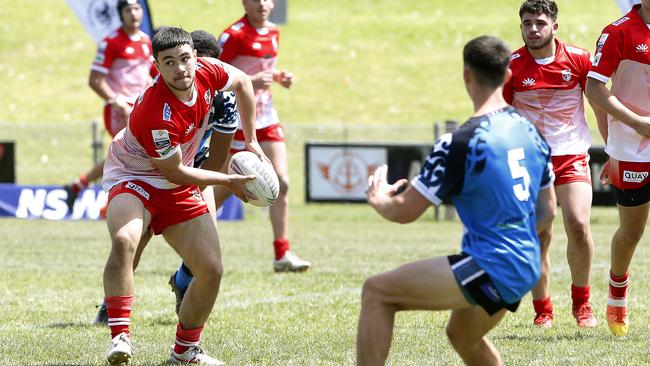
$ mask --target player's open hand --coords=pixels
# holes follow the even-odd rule
[[[368,188],[367,193],[368,201],[371,205],[382,198],[389,198],[395,195],[404,185],[409,183],[407,179],[401,179],[393,184],[389,184],[387,181],[387,165],[385,164],[377,168],[375,172],[368,177]]]
[[[603,185],[607,185],[611,184],[611,167],[609,159],[602,167],[601,169],[600,176],[600,183]]]
[[[236,174],[232,174],[230,177],[230,182],[225,186],[243,202],[248,202],[249,199],[258,199],[255,195],[246,189],[245,184],[249,181],[256,179],[255,175],[251,175],[245,176]]]

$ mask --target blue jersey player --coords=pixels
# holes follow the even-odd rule
[[[432,204],[438,205],[445,199],[450,198],[457,210],[464,227],[460,254],[434,258],[406,264],[393,270],[373,276],[364,282],[357,340],[357,361],[359,365],[383,365],[389,353],[395,313],[401,310],[453,310],[446,329],[449,341],[467,365],[502,365],[501,357],[485,335],[501,320],[508,310],[515,311],[521,298],[538,282],[541,267],[540,246],[537,232],[549,226],[555,214],[554,176],[550,159],[550,148],[532,124],[506,103],[502,96],[502,84],[510,76],[508,47],[496,37],[482,36],[467,43],[463,52],[465,86],[474,105],[474,115],[457,131],[442,136],[435,144],[422,169],[403,193],[395,193],[409,182],[403,179],[391,185],[386,182],[386,165],[382,166],[369,178],[368,203],[387,220],[402,223],[414,221]]]

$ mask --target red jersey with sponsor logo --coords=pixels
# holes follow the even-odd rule
[[[225,67],[219,60],[208,58],[198,58],[192,100],[186,103],[174,96],[160,76],[156,77],[152,83],[137,100],[126,128],[119,133],[111,143],[105,165],[103,186],[106,191],[118,183],[133,180],[141,180],[159,189],[171,189],[179,186],[168,181],[158,169],[151,159],[167,159],[179,151],[182,153],[182,163],[187,166],[192,166],[195,155],[200,145],[201,139],[207,129],[209,113],[213,97],[216,92],[228,88],[231,82]]]
[[[639,115],[650,116],[650,26],[645,23],[639,12],[641,5],[636,5],[628,14],[605,27],[597,43],[597,48],[589,76],[606,84],[611,77],[611,92],[628,108]],[[638,162],[650,162],[650,139],[644,138],[631,128],[608,114],[608,136],[607,145],[605,150],[611,157],[621,161]]]
[[[279,41],[279,31],[272,22],[267,22],[267,26],[259,29],[254,28],[245,16],[224,31],[220,37],[220,43],[222,50],[219,59],[240,69],[250,76],[262,71],[274,71],[277,60]],[[279,122],[278,114],[273,105],[271,91],[267,89],[256,89],[256,127],[260,129]]]
[[[128,35],[121,27],[111,33],[99,44],[97,54],[90,68],[106,75],[105,80],[114,92],[124,97],[126,101],[132,104],[139,95],[150,84],[153,58],[151,40],[144,32],[140,31],[134,35]]]
[[[504,98],[537,126],[551,147],[552,156],[585,154],[590,146],[590,133],[585,114],[583,93],[585,88],[587,76],[591,64],[589,52],[583,49],[567,45],[555,39],[556,51],[554,56],[544,59],[535,59],[525,46],[512,53],[510,64],[513,76],[504,87]]]

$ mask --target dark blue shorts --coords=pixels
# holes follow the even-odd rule
[[[465,253],[455,255],[451,255],[447,257],[455,277],[463,294],[470,304],[481,306],[491,316],[504,308],[512,312],[516,311],[519,305],[520,301],[513,303],[508,303],[504,302],[488,274],[476,263],[472,257]]]

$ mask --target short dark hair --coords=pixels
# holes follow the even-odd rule
[[[554,22],[556,21],[558,16],[559,10],[556,3],[552,0],[527,0],[522,3],[519,12],[520,19],[522,19],[524,13],[536,14],[545,14]]]
[[[153,38],[152,43],[153,55],[156,60],[159,52],[172,48],[186,44],[194,50],[194,45],[190,33],[178,27],[165,27],[157,32]]]
[[[495,37],[485,35],[473,39],[466,44],[463,51],[463,58],[464,64],[472,70],[478,81],[481,85],[495,88],[501,86],[505,80],[505,76],[509,66],[511,52],[508,46],[501,40]]]
[[[116,6],[119,18],[123,23],[123,20],[121,12],[123,8],[129,5],[134,5],[139,4],[141,7],[142,5],[138,3],[140,2],[137,0],[118,0]]]
[[[216,38],[211,34],[206,31],[202,30],[196,30],[191,33],[192,40],[194,44],[194,47],[199,55],[200,56],[218,58],[220,54],[221,50],[220,46]]]

